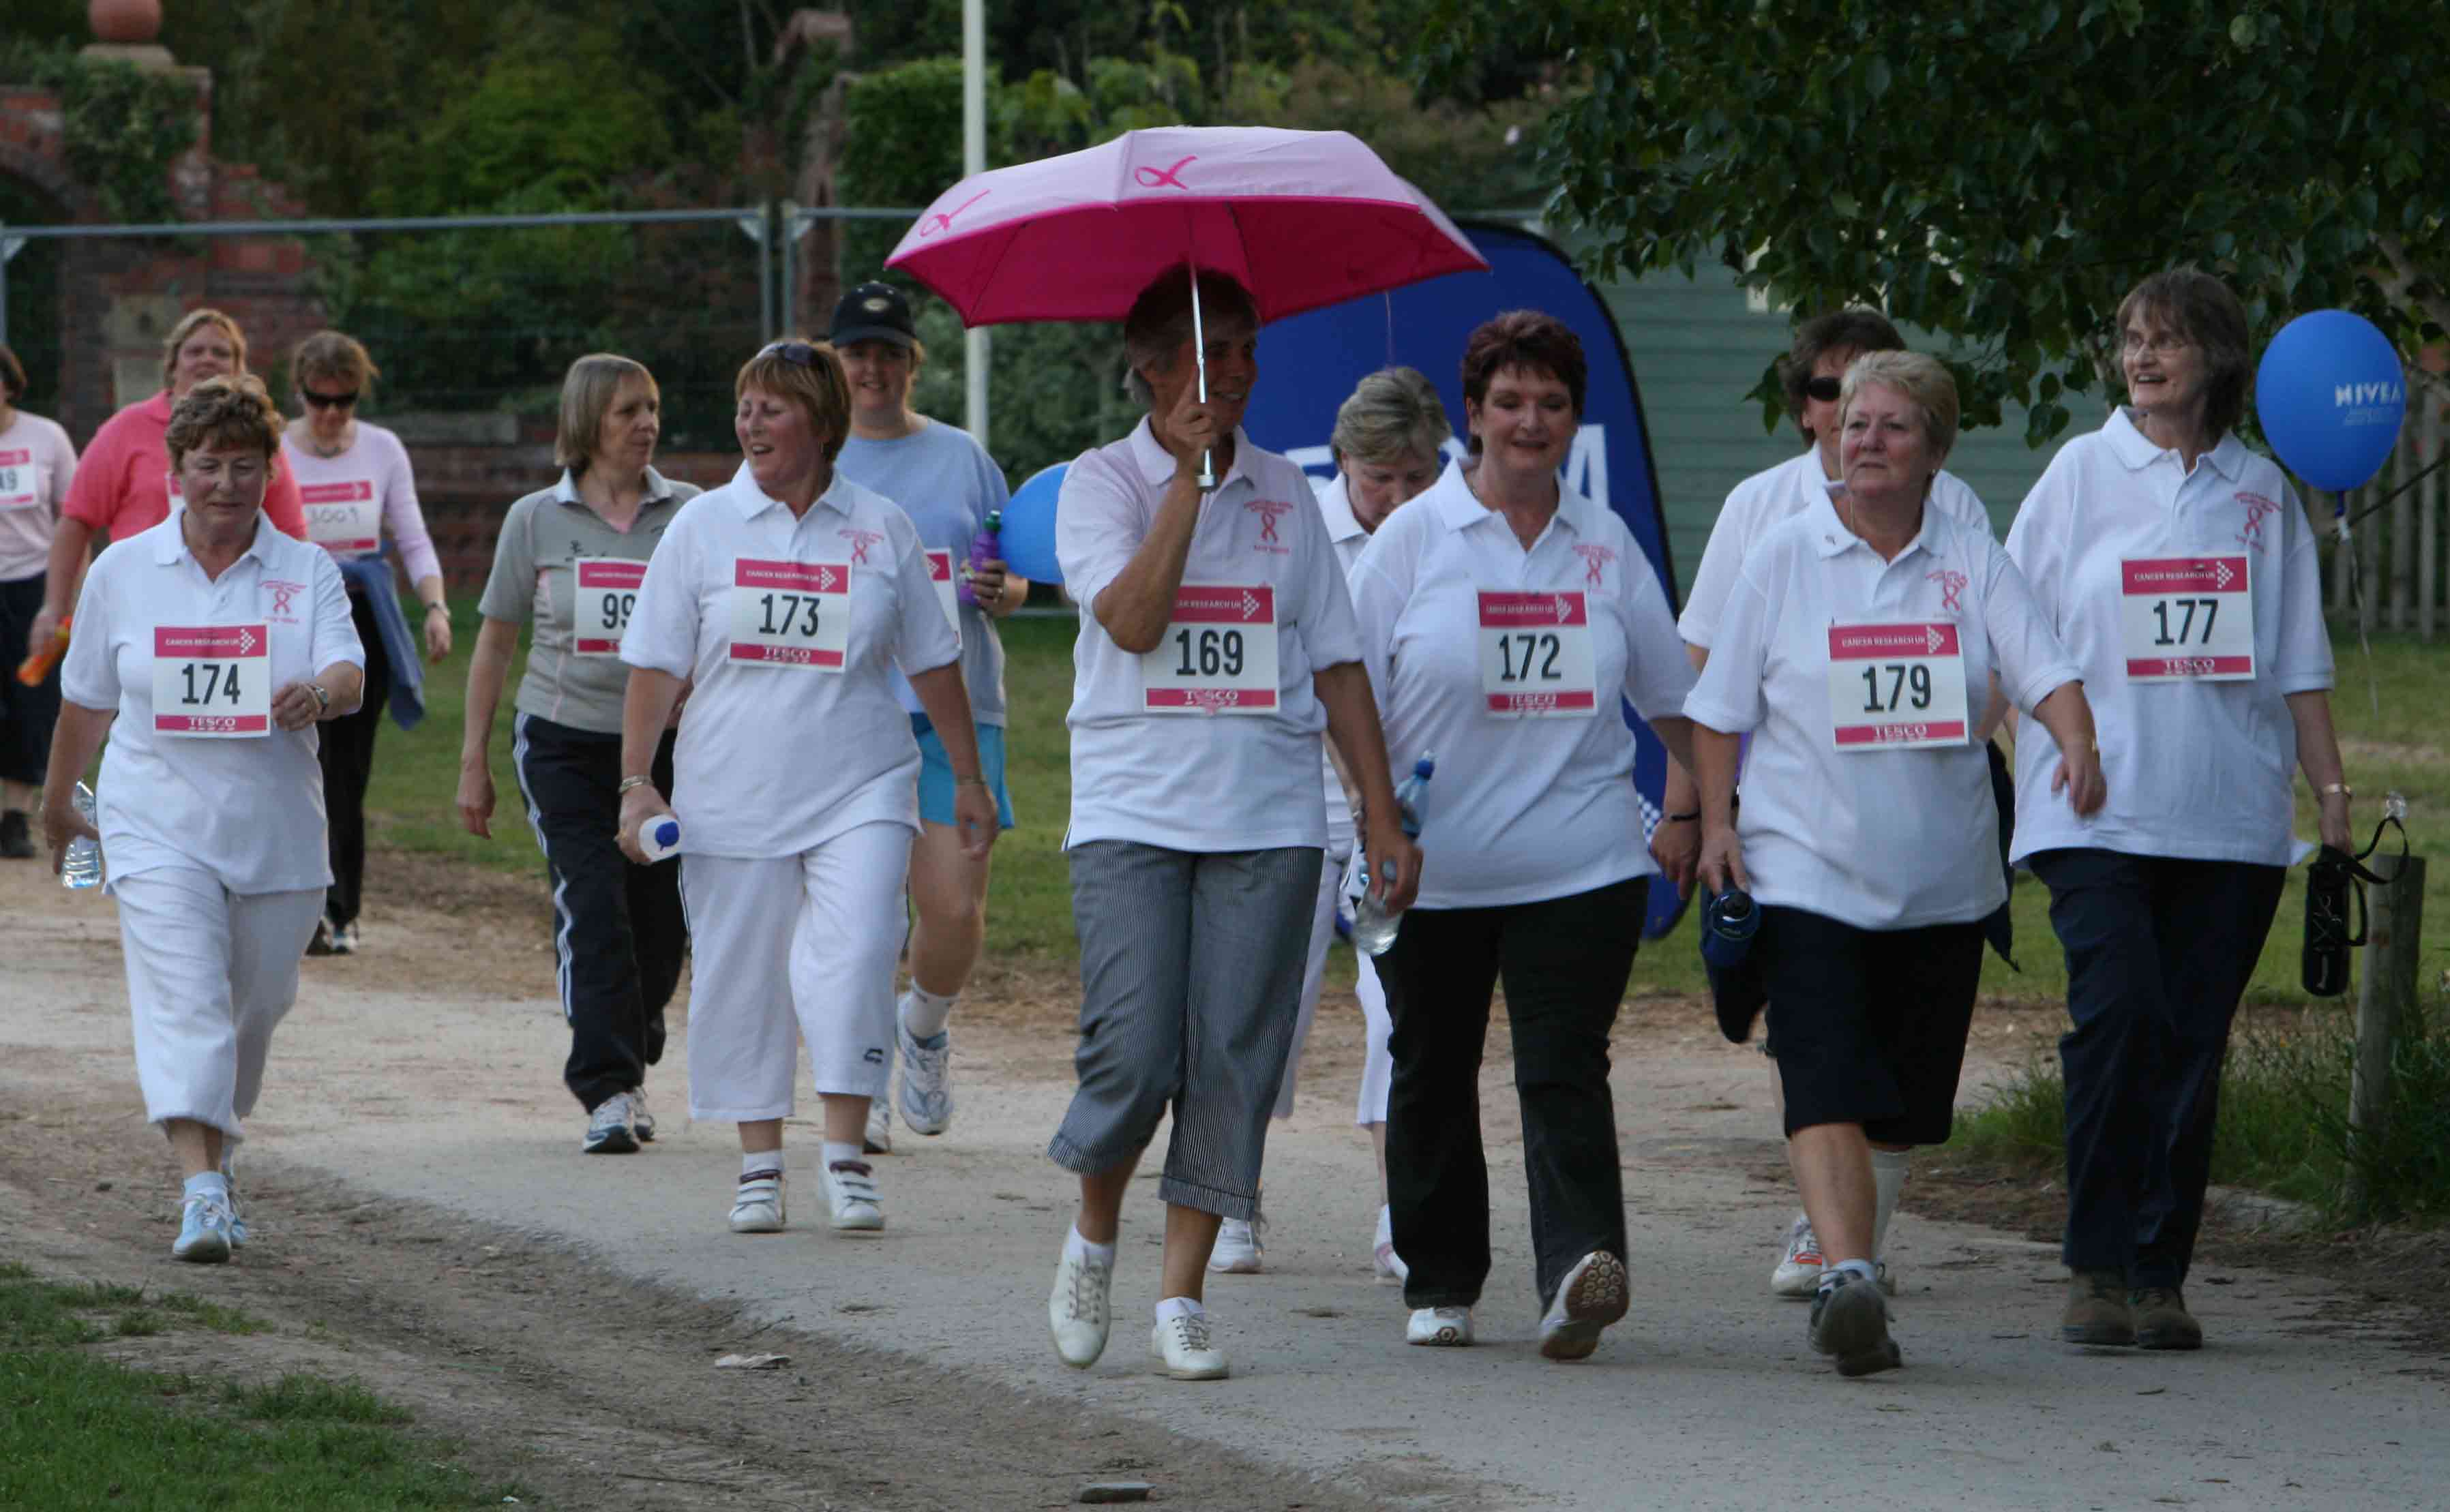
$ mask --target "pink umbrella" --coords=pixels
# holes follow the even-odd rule
[[[937,198],[886,260],[947,300],[968,325],[1025,321],[1121,320],[1138,294],[1168,269],[1196,267],[1227,273],[1253,294],[1263,322],[1459,271],[1487,268],[1486,262],[1443,213],[1351,134],[1250,127],[1166,127],[1131,131],[1098,147],[971,176]],[[1204,350],[1194,282],[1195,354]],[[1206,398],[1202,359],[1198,393]]]

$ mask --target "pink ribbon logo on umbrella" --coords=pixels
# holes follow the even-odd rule
[[[919,234],[924,238],[950,230],[954,219],[988,196],[992,191],[982,191],[953,209],[936,214],[925,219],[921,225]]]
[[[1160,169],[1145,165],[1136,167],[1134,171],[1135,182],[1146,188],[1171,187],[1187,190],[1189,186],[1178,177],[1180,170],[1192,162],[1197,161],[1196,155],[1183,157],[1168,167]]]

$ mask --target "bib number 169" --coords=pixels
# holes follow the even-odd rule
[[[1176,627],[1172,638],[1177,654],[1177,665],[1173,669],[1177,677],[1239,677],[1244,670],[1245,648],[1243,632],[1235,629]]]

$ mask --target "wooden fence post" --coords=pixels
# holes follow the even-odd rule
[[[2367,1216],[2373,1195],[2369,1179],[2373,1153],[2384,1134],[2393,1053],[2401,1026],[2411,1018],[2415,1006],[2425,867],[2422,857],[2377,857],[2371,865],[2387,882],[2370,889],[2367,942],[2360,979],[2344,1191],[2348,1212],[2361,1218]]]
[[[2415,478],[2422,464],[2421,426],[2407,426],[2402,429],[2401,443],[2396,452],[2392,487],[2396,494],[2389,507],[2388,627],[2395,631],[2411,629],[2416,554],[2414,524],[2420,485],[2400,492],[2407,480]]]

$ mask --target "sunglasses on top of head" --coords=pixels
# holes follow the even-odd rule
[[[817,347],[811,343],[801,341],[775,341],[759,350],[758,357],[778,356],[785,360],[803,367],[813,368],[817,363]]]
[[[301,389],[301,394],[306,404],[315,408],[347,408],[355,406],[360,397],[358,391],[328,395]]]

